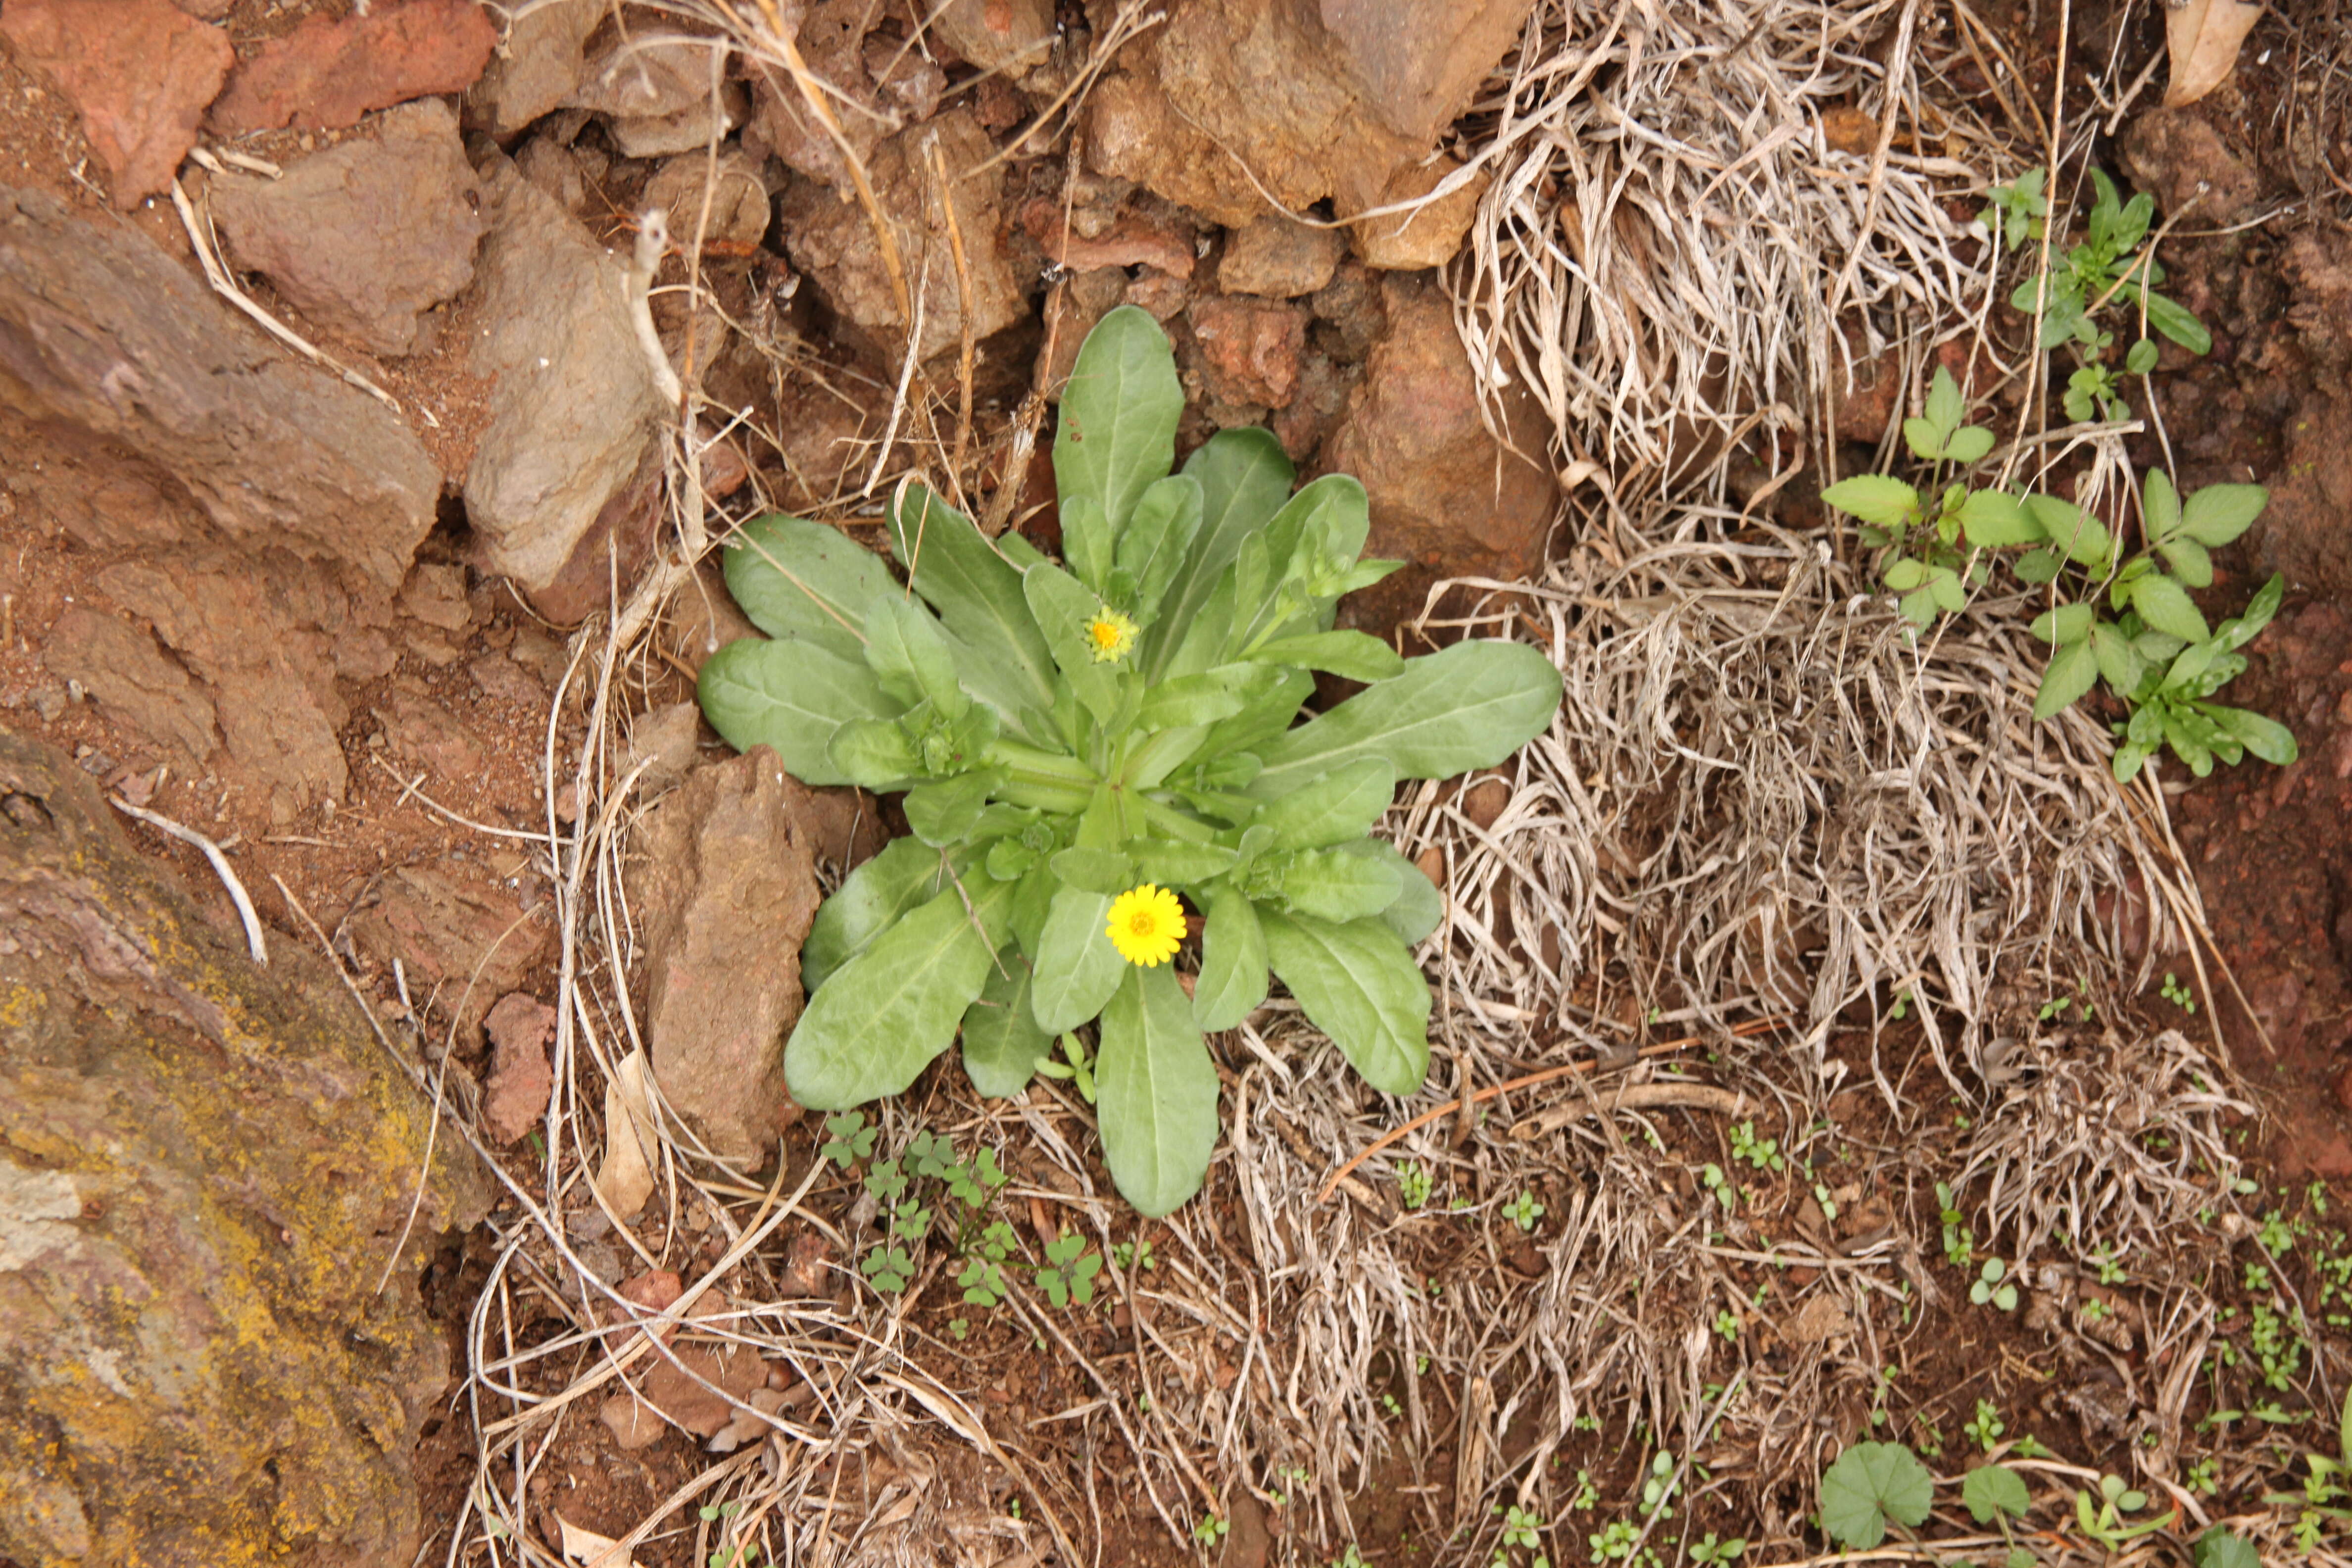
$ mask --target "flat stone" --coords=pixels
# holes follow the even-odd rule
[[[1362,89],[1362,101],[1391,129],[1411,141],[1433,141],[1469,108],[1477,89],[1519,39],[1536,0],[1316,0],[1321,24],[1339,47],[1348,70]]]
[[[0,731],[0,995],[8,998],[0,1054],[0,1357],[11,1434],[39,1434],[38,1444],[0,1444],[0,1558],[30,1563],[302,1562],[407,1568],[419,1550],[419,1515],[411,1454],[449,1373],[444,1333],[424,1312],[417,1280],[446,1228],[475,1224],[487,1205],[481,1176],[446,1129],[428,1159],[431,1106],[388,1061],[333,973],[299,942],[274,933],[267,970],[250,962],[242,933],[218,931],[172,871],[135,851],[91,781],[58,752]]]
[[[512,10],[508,35],[465,97],[466,121],[500,138],[514,135],[561,106],[587,76],[585,45],[606,9],[600,0],[538,0]]]
[[[471,359],[474,374],[497,378],[488,401],[489,416],[465,479],[464,497],[478,544],[477,565],[487,574],[509,577],[529,593],[551,588],[604,512],[637,475],[664,410],[625,304],[625,264],[599,246],[583,226],[501,158],[485,171],[491,227],[479,261],[481,338]]]
[[[143,237],[121,226],[86,224],[54,196],[0,187],[0,402],[33,416],[56,419],[123,447],[180,482],[228,542],[343,563],[388,590],[396,587],[436,518],[441,476],[403,418],[329,373],[287,356]]]
[[[79,111],[91,149],[107,170],[110,202],[121,211],[169,188],[180,163],[193,145],[201,120],[236,60],[226,33],[194,19],[166,0],[11,0],[0,16],[0,28],[22,62],[45,72]]]
[[[766,233],[771,218],[771,196],[758,165],[739,150],[726,149],[713,163],[703,151],[683,153],[666,162],[646,183],[641,200],[642,207],[659,207],[667,213],[670,235],[681,250],[690,247],[700,222],[705,245],[755,246]],[[706,184],[709,189],[706,219]]]
[[[625,157],[659,157],[707,147],[714,134],[723,135],[743,121],[749,101],[741,84],[721,79],[716,106],[711,94],[710,46],[675,37],[620,39],[588,64],[580,85],[565,99],[565,104],[603,117],[617,148]]]
[[[622,763],[625,773],[636,774],[638,791],[649,797],[675,787],[684,780],[696,763],[702,710],[698,702],[687,700],[655,709],[636,716],[628,727],[628,752]]]
[[[79,605],[67,610],[47,635],[42,650],[43,666],[61,679],[79,681],[105,715],[184,763],[203,762],[218,745],[212,700],[146,631],[117,617]]]
[[[1349,626],[1381,629],[1419,613],[1428,586],[1444,576],[1476,575],[1513,582],[1539,572],[1559,499],[1548,458],[1549,425],[1530,395],[1515,386],[1502,397],[1508,448],[1487,431],[1482,418],[1476,377],[1455,329],[1450,303],[1433,283],[1390,279],[1382,289],[1389,333],[1372,351],[1339,426],[1325,444],[1321,463],[1326,470],[1352,474],[1366,486],[1372,524],[1365,555],[1404,559],[1409,565],[1380,584],[1342,601],[1340,614]]]
[[[1225,292],[1289,299],[1310,295],[1328,285],[1346,250],[1346,240],[1338,231],[1302,224],[1283,216],[1270,216],[1253,220],[1229,236],[1217,270],[1217,286]]]
[[[1220,401],[1279,408],[1289,404],[1297,386],[1307,315],[1302,307],[1245,296],[1212,296],[1193,302],[1189,316],[1212,397]]]
[[[819,902],[809,828],[813,797],[764,747],[698,771],[647,814],[638,833],[636,898],[646,945],[646,1020],[653,1070],[666,1099],[719,1157],[754,1170],[776,1153],[779,1135],[800,1113],[783,1084],[784,1039],[803,1005],[797,952]]]
[[[985,71],[1009,72],[1018,77],[1048,59],[1055,36],[1055,15],[1053,0],[948,0],[932,10],[929,24],[935,37],[964,59]]]
[[[504,1146],[519,1140],[545,1115],[554,1080],[548,1053],[559,1023],[556,1010],[529,994],[518,992],[500,998],[484,1018],[484,1027],[494,1047],[493,1064],[485,1088],[484,1116],[497,1142]]]
[[[439,987],[438,1005],[464,1034],[477,1028],[495,1000],[520,988],[537,971],[552,936],[539,915],[524,911],[517,896],[484,870],[463,862],[397,867],[374,884],[364,903],[347,917],[354,941],[388,971],[394,957],[404,963],[413,994],[421,999]]]
[[[226,136],[281,128],[337,129],[355,125],[365,113],[425,96],[466,91],[480,77],[498,41],[498,29],[476,0],[413,0],[339,19],[312,16],[285,37],[271,40],[237,66],[209,115],[212,126]]]
[[[428,694],[394,688],[373,711],[383,724],[388,748],[394,759],[427,773],[426,788],[438,798],[478,786],[489,755],[480,738],[441,702]]]
[[[262,272],[306,320],[348,336],[378,353],[395,355],[429,351],[433,338],[425,312],[460,292],[473,281],[476,247],[484,231],[478,184],[464,153],[455,113],[436,99],[392,109],[377,123],[375,139],[355,139],[290,163],[281,181],[237,174],[217,178],[211,188],[211,202],[232,257],[244,269]]]
[[[467,594],[467,574],[464,566],[446,563],[420,563],[413,569],[396,601],[404,613],[445,632],[461,633],[468,626],[473,612]]]

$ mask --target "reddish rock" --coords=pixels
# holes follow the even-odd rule
[[[730,1344],[715,1348],[695,1345],[677,1347],[675,1363],[667,1357],[653,1364],[638,1385],[639,1393],[616,1394],[600,1408],[600,1416],[625,1449],[642,1448],[675,1424],[699,1437],[708,1437],[733,1420],[736,1405],[766,1387],[769,1369],[754,1349]]]
[[[1389,331],[1371,353],[1341,423],[1324,447],[1323,468],[1356,476],[1369,491],[1372,525],[1366,555],[1404,559],[1409,566],[1376,587],[1343,601],[1341,615],[1353,626],[1383,627],[1418,614],[1429,585],[1447,576],[1484,576],[1510,581],[1539,572],[1558,498],[1548,459],[1549,424],[1532,396],[1515,385],[1502,395],[1503,424],[1511,446],[1498,442],[1483,423],[1477,381],[1443,293],[1430,281],[1391,281],[1382,289]]]
[[[354,941],[387,971],[395,957],[403,962],[413,994],[420,999],[437,991],[438,1005],[464,1032],[477,1026],[496,999],[518,989],[537,971],[551,935],[541,918],[524,910],[517,898],[484,870],[461,862],[398,867],[373,884],[365,902],[347,918]]]
[[[46,72],[79,110],[90,146],[109,173],[111,201],[126,211],[149,195],[167,190],[194,141],[202,117],[236,60],[226,36],[163,0],[10,0],[0,15],[0,34],[8,37],[20,61]]]
[[[1223,291],[1288,299],[1313,294],[1330,282],[1347,247],[1339,231],[1302,224],[1283,216],[1269,215],[1232,232],[1218,267],[1217,284]]]
[[[517,133],[556,108],[580,86],[586,73],[585,44],[605,12],[601,0],[538,0],[512,8],[508,36],[465,98],[467,126],[478,126],[502,139]]]
[[[1024,205],[1021,223],[1051,261],[1075,271],[1147,265],[1172,277],[1190,278],[1196,259],[1196,240],[1192,226],[1167,210],[1148,211],[1123,207],[1108,226],[1090,236],[1075,223],[1066,226],[1063,202],[1054,197],[1039,196]]]
[[[212,106],[210,124],[226,136],[281,128],[337,129],[356,124],[363,114],[424,96],[465,91],[481,76],[498,41],[498,28],[476,0],[412,0],[407,4],[338,19],[312,16],[286,37],[271,40],[235,68],[225,91]]]
[[[383,723],[388,749],[395,759],[427,773],[425,788],[438,797],[449,794],[453,799],[477,787],[489,756],[482,741],[427,690],[394,689],[374,712]]]
[[[1392,130],[1417,142],[1433,140],[1467,109],[1478,87],[1517,41],[1535,0],[1316,0],[1319,18],[1362,90],[1363,102]]]
[[[1145,267],[1126,286],[1124,300],[1144,310],[1163,325],[1182,310],[1192,297],[1192,289],[1186,279],[1160,272],[1156,268]]]
[[[931,14],[929,25],[935,36],[957,54],[984,70],[1023,73],[1043,63],[1050,55],[1055,21],[1054,0],[944,0]]]
[[[553,1079],[548,1051],[559,1024],[555,1010],[526,993],[515,993],[500,998],[483,1021],[494,1047],[494,1061],[486,1087],[484,1114],[495,1140],[501,1145],[512,1143],[541,1121],[547,1110]]]
[[[1229,404],[1253,404],[1279,408],[1288,405],[1297,388],[1307,313],[1297,306],[1244,296],[1213,296],[1195,301],[1188,313],[1212,398]]]
[[[2122,168],[2137,185],[2156,195],[2160,217],[2169,220],[2188,215],[2188,226],[2209,227],[2231,226],[2255,211],[2262,198],[2262,177],[2249,163],[2232,152],[2220,131],[2193,108],[2147,110],[2133,117],[2120,142]]]
[[[1108,311],[1122,302],[1129,292],[1129,280],[1123,270],[1113,266],[1076,273],[1056,282],[1048,293],[1044,312],[1046,345],[1035,366],[1035,385],[1052,401],[1058,404],[1084,339]]]
[[[783,1084],[783,1041],[803,1005],[798,952],[819,902],[810,823],[815,799],[764,747],[698,772],[646,816],[635,847],[643,858],[635,902],[645,922],[646,1032],[654,1071],[666,1099],[719,1157],[755,1168],[776,1152],[778,1136],[800,1113]]]
[[[117,721],[182,763],[201,763],[217,745],[213,703],[207,694],[158,647],[152,636],[117,617],[79,605],[68,609],[50,630],[43,646],[43,665],[59,678],[79,681],[96,702],[101,716]]]
[[[376,139],[357,139],[294,161],[279,181],[232,174],[214,181],[212,205],[233,258],[242,268],[264,273],[295,309],[318,326],[344,334],[381,355],[430,352],[433,333],[426,310],[463,290],[473,279],[476,247],[484,231],[479,188],[460,141],[455,113],[436,100],[399,106],[381,118]]]

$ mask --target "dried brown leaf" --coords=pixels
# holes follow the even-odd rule
[[[2193,103],[2214,90],[2232,74],[2242,44],[2263,11],[2263,6],[2238,0],[2188,0],[2187,4],[2166,13],[2170,79],[2163,104],[2173,109]]]

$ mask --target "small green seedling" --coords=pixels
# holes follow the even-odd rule
[[[1744,1554],[1748,1543],[1746,1538],[1737,1537],[1719,1542],[1715,1532],[1709,1531],[1701,1542],[1689,1544],[1687,1549],[1692,1561],[1714,1568],[1727,1568]]]
[[[1779,1151],[1777,1139],[1758,1139],[1755,1133],[1755,1124],[1751,1120],[1735,1123],[1730,1134],[1730,1150],[1733,1160],[1746,1160],[1758,1171],[1781,1172],[1785,1167],[1785,1162]]]
[[[1406,1209],[1419,1209],[1427,1203],[1432,1191],[1432,1178],[1429,1170],[1417,1162],[1409,1161],[1402,1163],[1397,1169],[1397,1180],[1400,1201]]]
[[[1977,1305],[1993,1304],[2005,1312],[2014,1310],[2019,1301],[2018,1288],[2014,1281],[2006,1279],[2007,1265],[1998,1257],[1986,1259],[1969,1290],[1969,1300]]]
[[[1074,1302],[1081,1307],[1091,1303],[1095,1295],[1094,1281],[1103,1264],[1101,1254],[1087,1252],[1087,1241],[1083,1235],[1066,1234],[1045,1246],[1045,1264],[1038,1268],[1035,1280],[1057,1310]]]
[[[2021,1518],[2031,1507],[2031,1498],[2023,1479],[2014,1470],[2000,1464],[1986,1464],[1969,1471],[1962,1483],[1962,1500],[1979,1524],[1990,1524],[1998,1521]]]
[[[2148,1500],[2144,1492],[2131,1489],[2121,1478],[2109,1473],[2102,1477],[2095,1505],[2088,1489],[2077,1489],[2074,1494],[2076,1520],[2085,1538],[2097,1542],[2110,1552],[2120,1552],[2130,1541],[2170,1528],[2179,1516],[2177,1508],[2158,1519],[2127,1525],[2123,1517],[2146,1509]]]
[[[1506,1216],[1511,1219],[1522,1232],[1533,1232],[1538,1221],[1547,1211],[1545,1205],[1536,1200],[1532,1192],[1523,1190],[1515,1199],[1505,1205],[1502,1211]]]
[[[2197,1011],[2198,1005],[2193,992],[2171,972],[2166,972],[2161,990],[2163,997],[2186,1013],[2192,1015]]]
[[[1963,1432],[1981,1448],[1989,1452],[1994,1447],[2006,1429],[1994,1403],[1988,1399],[1979,1398],[1976,1403],[1974,1417],[1963,1426]]]

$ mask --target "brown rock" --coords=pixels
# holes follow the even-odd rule
[[[771,218],[771,197],[757,164],[739,151],[722,151],[713,173],[708,154],[699,150],[669,159],[646,183],[640,205],[664,209],[674,241],[682,250],[690,247],[705,212],[705,186],[709,185],[708,217],[702,231],[704,241],[747,247],[758,243],[765,234]]]
[[[814,79],[824,83],[838,100],[832,105],[836,128],[859,162],[869,162],[881,140],[898,126],[898,117],[884,110],[879,94],[868,70],[865,47],[872,14],[862,0],[816,0],[799,22],[799,43],[803,60]],[[757,159],[764,148],[794,171],[846,193],[853,185],[848,164],[832,132],[809,110],[804,95],[789,74],[763,72],[754,83],[754,99],[744,139],[746,151]],[[787,26],[804,13],[796,3],[782,13]]]
[[[1328,284],[1345,250],[1345,242],[1337,231],[1307,226],[1279,216],[1257,218],[1230,234],[1217,271],[1218,287],[1225,292],[1287,299],[1312,294]]]
[[[624,1281],[616,1289],[617,1293],[625,1300],[649,1311],[657,1312],[665,1310],[679,1300],[683,1293],[683,1280],[677,1272],[666,1269],[649,1271]]]
[[[929,26],[935,37],[968,61],[986,71],[1008,71],[1019,76],[1048,58],[1055,31],[1053,0],[933,0]]]
[[[255,557],[201,555],[182,558],[167,567],[144,559],[120,563],[98,574],[98,585],[120,604],[153,622],[158,635],[213,690],[226,751],[245,782],[265,799],[270,819],[282,826],[316,802],[342,797],[349,777],[337,733],[347,714],[335,688],[324,626],[341,629],[349,618],[344,601],[301,563],[268,552]]]
[[[1213,296],[1196,301],[1188,312],[1212,397],[1225,403],[1286,406],[1297,387],[1307,313],[1300,307],[1244,296]]]
[[[280,128],[338,129],[356,124],[363,114],[427,95],[464,92],[480,77],[498,40],[498,30],[482,6],[471,0],[413,0],[402,5],[335,19],[313,16],[289,35],[269,41],[237,67],[209,115],[212,126],[226,136]]]
[[[995,146],[967,110],[958,108],[877,144],[869,165],[880,208],[888,216],[909,291],[929,276],[918,358],[925,361],[959,343],[963,309],[947,230],[946,211],[927,149],[935,141],[943,161],[965,253],[974,337],[987,337],[1028,315],[1025,290],[1000,240],[1002,165],[977,172],[993,158]],[[782,203],[783,233],[789,255],[849,326],[866,335],[877,355],[895,364],[903,353],[906,324],[867,216],[857,204],[841,202],[824,186],[802,181],[787,191]]]
[[[1072,224],[1066,224],[1063,203],[1054,197],[1039,196],[1023,205],[1022,224],[1052,262],[1075,271],[1147,265],[1175,278],[1190,278],[1196,259],[1196,238],[1192,226],[1172,211],[1121,206],[1112,222],[1092,235]]]
[[[334,976],[297,942],[274,942],[267,970],[250,963],[242,934],[217,931],[173,874],[131,848],[90,781],[60,753],[0,734],[0,995],[9,999],[0,1042],[0,1384],[9,1390],[9,1443],[0,1446],[0,1558],[29,1563],[288,1562],[408,1568],[419,1544],[411,1453],[448,1373],[443,1338],[416,1297],[419,1274],[445,1228],[474,1224],[486,1207],[479,1176],[445,1134],[428,1158],[429,1105],[387,1061]]]
[[[292,162],[280,181],[232,175],[213,182],[210,199],[233,258],[245,269],[264,273],[295,309],[316,325],[348,335],[377,353],[396,355],[429,351],[432,335],[425,311],[462,291],[473,279],[475,250],[484,230],[478,184],[465,157],[455,114],[437,100],[396,107],[380,119],[375,140],[357,139]]]
[[[498,884],[488,873],[460,861],[396,868],[379,883],[348,920],[354,940],[387,969],[395,957],[403,962],[414,994],[430,994],[439,986],[439,1005],[463,1032],[475,1028],[496,999],[518,989],[533,974],[551,937],[541,919],[523,910],[514,894]]]
[[[747,100],[741,84],[721,80],[716,106],[711,90],[711,46],[672,35],[647,38],[622,37],[588,65],[580,86],[566,98],[565,104],[603,116],[616,148],[626,157],[659,157],[707,147],[715,133],[722,136],[743,120]]]
[[[1130,283],[1122,268],[1109,267],[1074,274],[1055,284],[1048,293],[1044,312],[1047,350],[1040,355],[1035,368],[1036,385],[1050,401],[1058,403],[1085,338],[1109,310],[1124,301]]]
[[[1477,382],[1444,295],[1432,283],[1390,280],[1382,288],[1390,332],[1372,353],[1341,423],[1324,447],[1325,468],[1352,474],[1365,484],[1373,521],[1366,555],[1405,559],[1410,565],[1380,585],[1343,602],[1342,614],[1353,626],[1380,628],[1418,613],[1429,586],[1439,578],[1464,574],[1517,580],[1539,571],[1558,499],[1546,456],[1549,426],[1532,397],[1514,385],[1503,396],[1505,424],[1517,451],[1496,440],[1482,422]]]
[[[547,1050],[555,1035],[558,1020],[555,1010],[526,993],[513,993],[499,999],[484,1018],[484,1026],[494,1046],[494,1060],[485,1091],[484,1116],[495,1139],[501,1145],[511,1144],[544,1117],[554,1081]]]
[[[408,615],[446,632],[460,633],[467,626],[473,611],[467,595],[466,568],[454,564],[419,563],[412,571],[398,597],[399,607]]]
[[[157,646],[153,637],[116,617],[79,605],[68,609],[49,632],[43,647],[43,665],[59,678],[79,681],[99,705],[100,712],[184,763],[203,762],[217,746],[213,704],[208,695]]]
[[[467,668],[478,688],[488,697],[535,710],[544,710],[550,694],[530,673],[504,654],[493,652],[472,660]]]
[[[511,136],[557,108],[579,87],[586,74],[585,45],[605,10],[600,0],[539,0],[510,11],[509,32],[465,98],[466,121],[500,138]]]
[[[1467,110],[1477,89],[1519,38],[1535,0],[1318,0],[1320,21],[1342,50],[1351,73],[1365,90],[1365,101],[1397,133],[1417,142],[1433,141]]]
[[[232,0],[172,0],[176,7],[187,15],[199,20],[217,22],[226,17],[232,5]]]
[[[2261,176],[2232,151],[2222,134],[2195,108],[2152,109],[2136,115],[2125,132],[2120,146],[2122,167],[2137,185],[2156,195],[2160,217],[2168,221],[2187,215],[2189,227],[2227,226],[2253,213],[2262,199]]]
[[[755,1168],[775,1152],[779,1132],[800,1114],[783,1084],[783,1041],[803,1004],[797,952],[819,902],[806,819],[814,808],[809,791],[787,774],[770,750],[757,748],[727,763],[703,768],[647,814],[640,832],[636,908],[642,912],[646,954],[646,1014],[652,1068],[667,1100],[719,1157]]]
[[[642,482],[641,463],[651,447],[655,423],[664,412],[625,305],[625,268],[574,219],[501,158],[485,171],[492,227],[482,251],[479,310],[485,331],[471,359],[475,374],[497,377],[488,400],[489,417],[465,478],[464,493],[481,571],[509,577],[534,596],[552,587],[597,525],[616,498],[629,518],[638,514],[624,493]],[[603,602],[607,577],[599,562],[575,572],[585,606]]]
[[[1123,300],[1144,310],[1163,325],[1182,310],[1192,297],[1192,286],[1186,279],[1171,276],[1150,268],[1143,268],[1127,285]]]
[[[22,62],[46,73],[79,110],[91,148],[108,171],[110,198],[118,209],[128,210],[151,195],[169,189],[180,163],[193,145],[200,120],[236,60],[226,36],[163,0],[12,0],[0,15],[0,28]]]
[[[583,216],[588,205],[590,180],[578,152],[548,135],[540,135],[529,139],[515,154],[515,165],[523,177],[575,216]]]
[[[639,1385],[639,1394],[616,1394],[600,1408],[600,1417],[625,1450],[644,1447],[674,1424],[698,1437],[708,1437],[732,1421],[735,1405],[766,1386],[767,1366],[756,1352],[747,1346],[730,1344],[714,1348],[697,1345],[682,1346],[653,1367]]]
[[[1840,439],[1874,444],[1885,437],[1895,415],[1902,386],[1901,356],[1898,349],[1889,348],[1874,356],[1867,353],[1861,324],[1851,321],[1844,324],[1845,340],[1853,356],[1850,365],[1833,370],[1830,396],[1835,431]]]
[[[704,660],[718,648],[741,637],[761,636],[737,605],[726,588],[717,560],[708,560],[698,570],[701,581],[677,595],[668,606],[660,634],[663,646],[691,671],[698,673]]]
[[[701,716],[698,704],[690,700],[667,705],[638,715],[629,725],[627,753],[623,762],[624,773],[635,776],[638,790],[647,797],[666,792],[681,783],[696,763]]]
[[[488,766],[488,752],[473,731],[425,690],[394,689],[387,693],[385,702],[374,710],[383,727],[388,747],[394,757],[427,773],[427,789],[437,795],[471,788]]]
[[[76,219],[63,203],[40,193],[0,190],[0,402],[37,417],[54,418],[123,447],[180,481],[231,542],[348,563],[388,590],[397,585],[435,519],[441,481],[434,462],[399,416],[326,372],[282,354],[144,237],[120,226],[99,227]]]
[[[1474,217],[1487,180],[1483,173],[1441,195],[1438,188],[1462,167],[1455,160],[1442,156],[1428,163],[1408,163],[1375,184],[1360,167],[1345,171],[1339,180],[1338,209],[1343,217],[1364,214],[1348,231],[1356,253],[1367,266],[1379,269],[1411,271],[1444,265],[1456,251]]]

